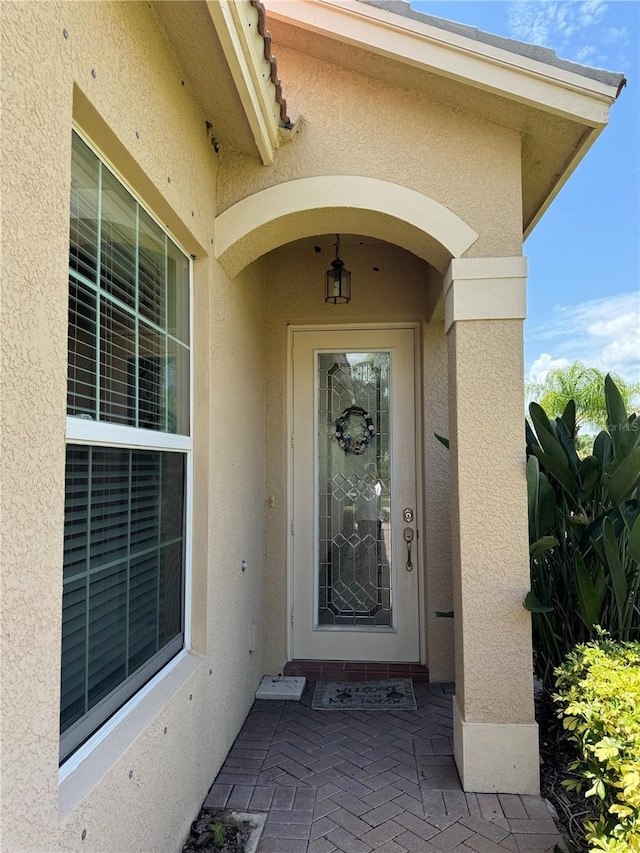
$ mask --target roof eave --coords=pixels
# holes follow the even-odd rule
[[[207,7],[221,44],[253,136],[258,153],[264,165],[271,164],[280,142],[280,128],[289,124],[275,61],[270,50],[270,36],[266,29],[264,7],[259,0],[238,2],[234,0],[207,0]]]
[[[606,124],[593,128],[586,128],[578,146],[574,150],[562,169],[558,173],[555,179],[547,192],[543,202],[528,221],[523,223],[523,240],[527,239],[551,204],[564,186],[596,140],[605,128]]]
[[[265,0],[269,16],[301,28],[368,49],[372,53],[386,56],[411,66],[457,80],[471,86],[595,127],[606,123],[609,107],[616,98],[618,85],[604,82],[453,32],[423,23],[356,0],[298,0],[294,4],[288,0]]]
[[[542,190],[537,207],[528,212],[523,228],[526,238],[609,121],[609,110],[625,82],[623,75],[609,72],[596,73],[581,66],[558,59],[551,51],[541,48],[540,55],[550,61],[542,61],[530,52],[505,49],[517,43],[504,39],[505,46],[500,45],[498,38],[487,41],[418,20],[357,0],[266,0],[269,17],[315,34],[366,50],[371,53],[497,96],[507,101],[519,103],[539,113],[557,116],[575,124],[577,145],[558,152],[557,162]]]

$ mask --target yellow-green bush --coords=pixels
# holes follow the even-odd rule
[[[592,851],[612,853],[640,853],[640,642],[617,643],[603,635],[600,640],[577,646],[563,665],[556,670],[558,692],[554,697],[559,704],[564,727],[570,732],[570,738],[577,744],[580,756],[571,766],[581,777],[580,781],[566,780],[565,787],[583,792],[593,805],[595,819],[585,821],[585,832]]]

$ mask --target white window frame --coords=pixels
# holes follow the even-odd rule
[[[104,740],[175,668],[187,655],[191,648],[191,631],[193,482],[194,382],[194,302],[193,269],[194,257],[145,203],[110,160],[100,150],[74,121],[72,129],[126,189],[140,206],[186,256],[189,266],[189,435],[174,434],[71,416],[66,417],[65,451],[68,444],[78,445],[178,452],[185,454],[185,496],[183,636],[183,647],[153,676],[141,687],[113,714],[107,718],[93,734],[61,763],[58,774],[59,783],[63,782]]]

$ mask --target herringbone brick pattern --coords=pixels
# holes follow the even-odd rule
[[[204,803],[208,806],[269,813],[257,853],[368,853],[373,850],[389,853],[540,853],[553,850],[560,838],[547,805],[540,797],[486,794],[467,794],[462,791],[452,756],[452,685],[415,684],[417,711],[315,711],[310,708],[314,684],[308,684],[301,702],[256,701]]]

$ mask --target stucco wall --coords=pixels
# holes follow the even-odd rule
[[[454,682],[454,627],[452,618],[436,616],[436,612],[448,612],[453,609],[449,464],[449,452],[436,438],[434,434],[449,437],[448,412],[448,356],[442,323],[435,323],[424,327],[424,372],[428,379],[423,400],[424,422],[424,457],[423,462],[424,494],[424,545],[428,570],[425,582],[427,652],[430,680],[434,682]]]
[[[261,673],[279,670],[286,659],[286,323],[424,321],[431,318],[441,281],[422,261],[395,247],[354,246],[346,259],[354,274],[354,298],[347,307],[325,305],[322,279],[330,257],[307,248],[286,247],[265,256],[230,282],[212,257],[215,213],[274,183],[315,174],[367,174],[406,184],[446,205],[482,235],[469,254],[511,255],[520,253],[520,138],[513,132],[403,90],[395,89],[289,50],[277,52],[289,102],[305,116],[300,135],[279,151],[273,169],[224,149],[217,158],[198,106],[148,3],[51,3],[3,3],[2,10],[2,416],[2,578],[2,847],[7,850],[162,851],[176,849],[247,711]],[[72,118],[82,128],[162,222],[195,257],[195,375],[192,654],[59,786],[58,750],[66,370],[68,226]],[[440,323],[423,327],[425,522],[427,559],[433,570],[428,587],[427,645],[448,679],[451,668],[451,625],[434,621],[432,610],[449,607],[447,457],[431,434],[447,431],[446,340]],[[249,655],[249,630],[256,624],[257,649]]]
[[[48,3],[2,5],[2,340],[2,519],[6,532],[2,547],[2,785],[1,846],[3,850],[165,851],[177,849],[248,708],[262,670],[263,452],[261,436],[263,397],[261,290],[251,270],[230,283],[207,252],[212,246],[217,162],[202,117],[147,3]],[[71,133],[73,114],[81,126],[188,251],[195,255],[195,370],[193,584],[193,652],[62,785],[58,786],[58,749],[66,385],[67,283]],[[257,622],[258,648],[249,655],[247,623]]]
[[[522,239],[520,183],[521,141],[518,133],[430,99],[427,95],[397,88],[279,45],[277,51],[279,73],[284,81],[291,115],[303,117],[300,133],[279,151],[273,168],[265,170],[244,155],[224,151],[219,176],[219,210],[224,210],[239,199],[275,183],[316,174],[372,175],[416,189],[451,209],[481,235],[468,252],[469,256],[516,255],[521,252]]]
[[[522,322],[518,320],[480,320],[455,322],[448,333],[448,353],[451,365],[449,388],[452,479],[453,507],[456,655],[456,693],[467,722],[530,723],[533,719],[530,616],[521,604],[529,588],[525,463],[522,411],[523,394],[523,363]]]
[[[432,314],[434,301],[441,286],[439,277],[422,260],[394,246],[351,236],[343,239],[341,255],[352,274],[352,299],[349,304],[336,306],[324,303],[324,274],[333,256],[330,239],[322,238],[322,253],[315,253],[313,242],[285,246],[268,254],[262,259],[265,295],[267,383],[266,436],[266,494],[274,498],[274,506],[267,509],[267,572],[266,576],[267,648],[265,667],[272,672],[279,672],[287,658],[287,562],[286,485],[287,458],[286,423],[287,399],[287,325],[410,322],[424,323]],[[434,447],[433,430],[446,432],[447,416],[446,341],[442,322],[422,326],[422,352],[425,462],[424,495],[425,515],[423,523],[418,525],[424,536],[433,602],[427,610],[451,608],[449,549],[450,538],[447,475],[448,458]],[[434,626],[430,619],[427,629],[427,659],[441,678],[453,678],[453,642],[450,624]],[[423,596],[428,589],[422,582]]]

